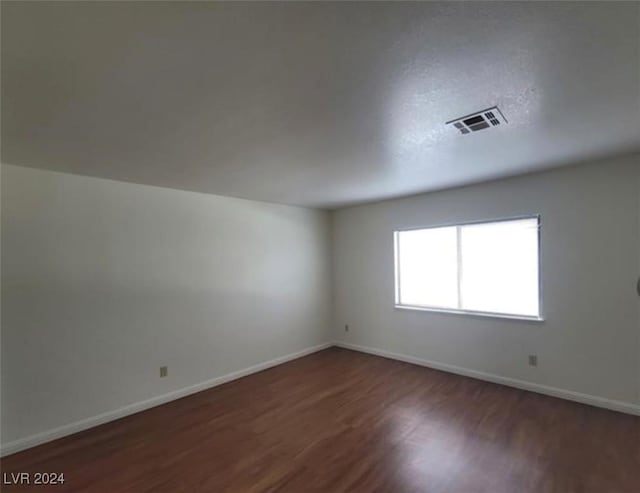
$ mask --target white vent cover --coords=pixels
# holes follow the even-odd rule
[[[454,127],[463,134],[467,134],[489,128],[495,127],[507,123],[506,119],[500,110],[497,106],[495,106],[446,122],[446,124]]]

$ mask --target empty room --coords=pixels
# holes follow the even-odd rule
[[[640,493],[640,2],[470,2],[19,1],[1,1],[1,169],[0,492],[56,493],[310,492],[453,493]]]

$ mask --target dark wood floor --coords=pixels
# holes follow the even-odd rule
[[[65,472],[64,486],[25,488],[29,491],[74,492],[272,492],[343,491],[493,493],[640,492],[640,418],[634,417],[346,350],[332,348],[307,357],[3,459],[1,465],[2,472]],[[2,491],[17,491],[6,485]]]

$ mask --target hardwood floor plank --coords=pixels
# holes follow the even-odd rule
[[[64,486],[3,485],[2,491],[103,492],[320,492],[539,493],[640,493],[640,418],[339,348],[330,349],[2,459],[0,466],[2,473],[64,472]]]

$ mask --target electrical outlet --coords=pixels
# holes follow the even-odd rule
[[[161,367],[160,368],[160,377],[166,377],[168,374],[168,368],[167,366],[163,366]]]
[[[349,325],[345,325],[345,332],[349,332]]]
[[[536,367],[538,364],[538,360],[537,355],[529,355],[528,358],[528,362],[529,366],[531,366]]]

